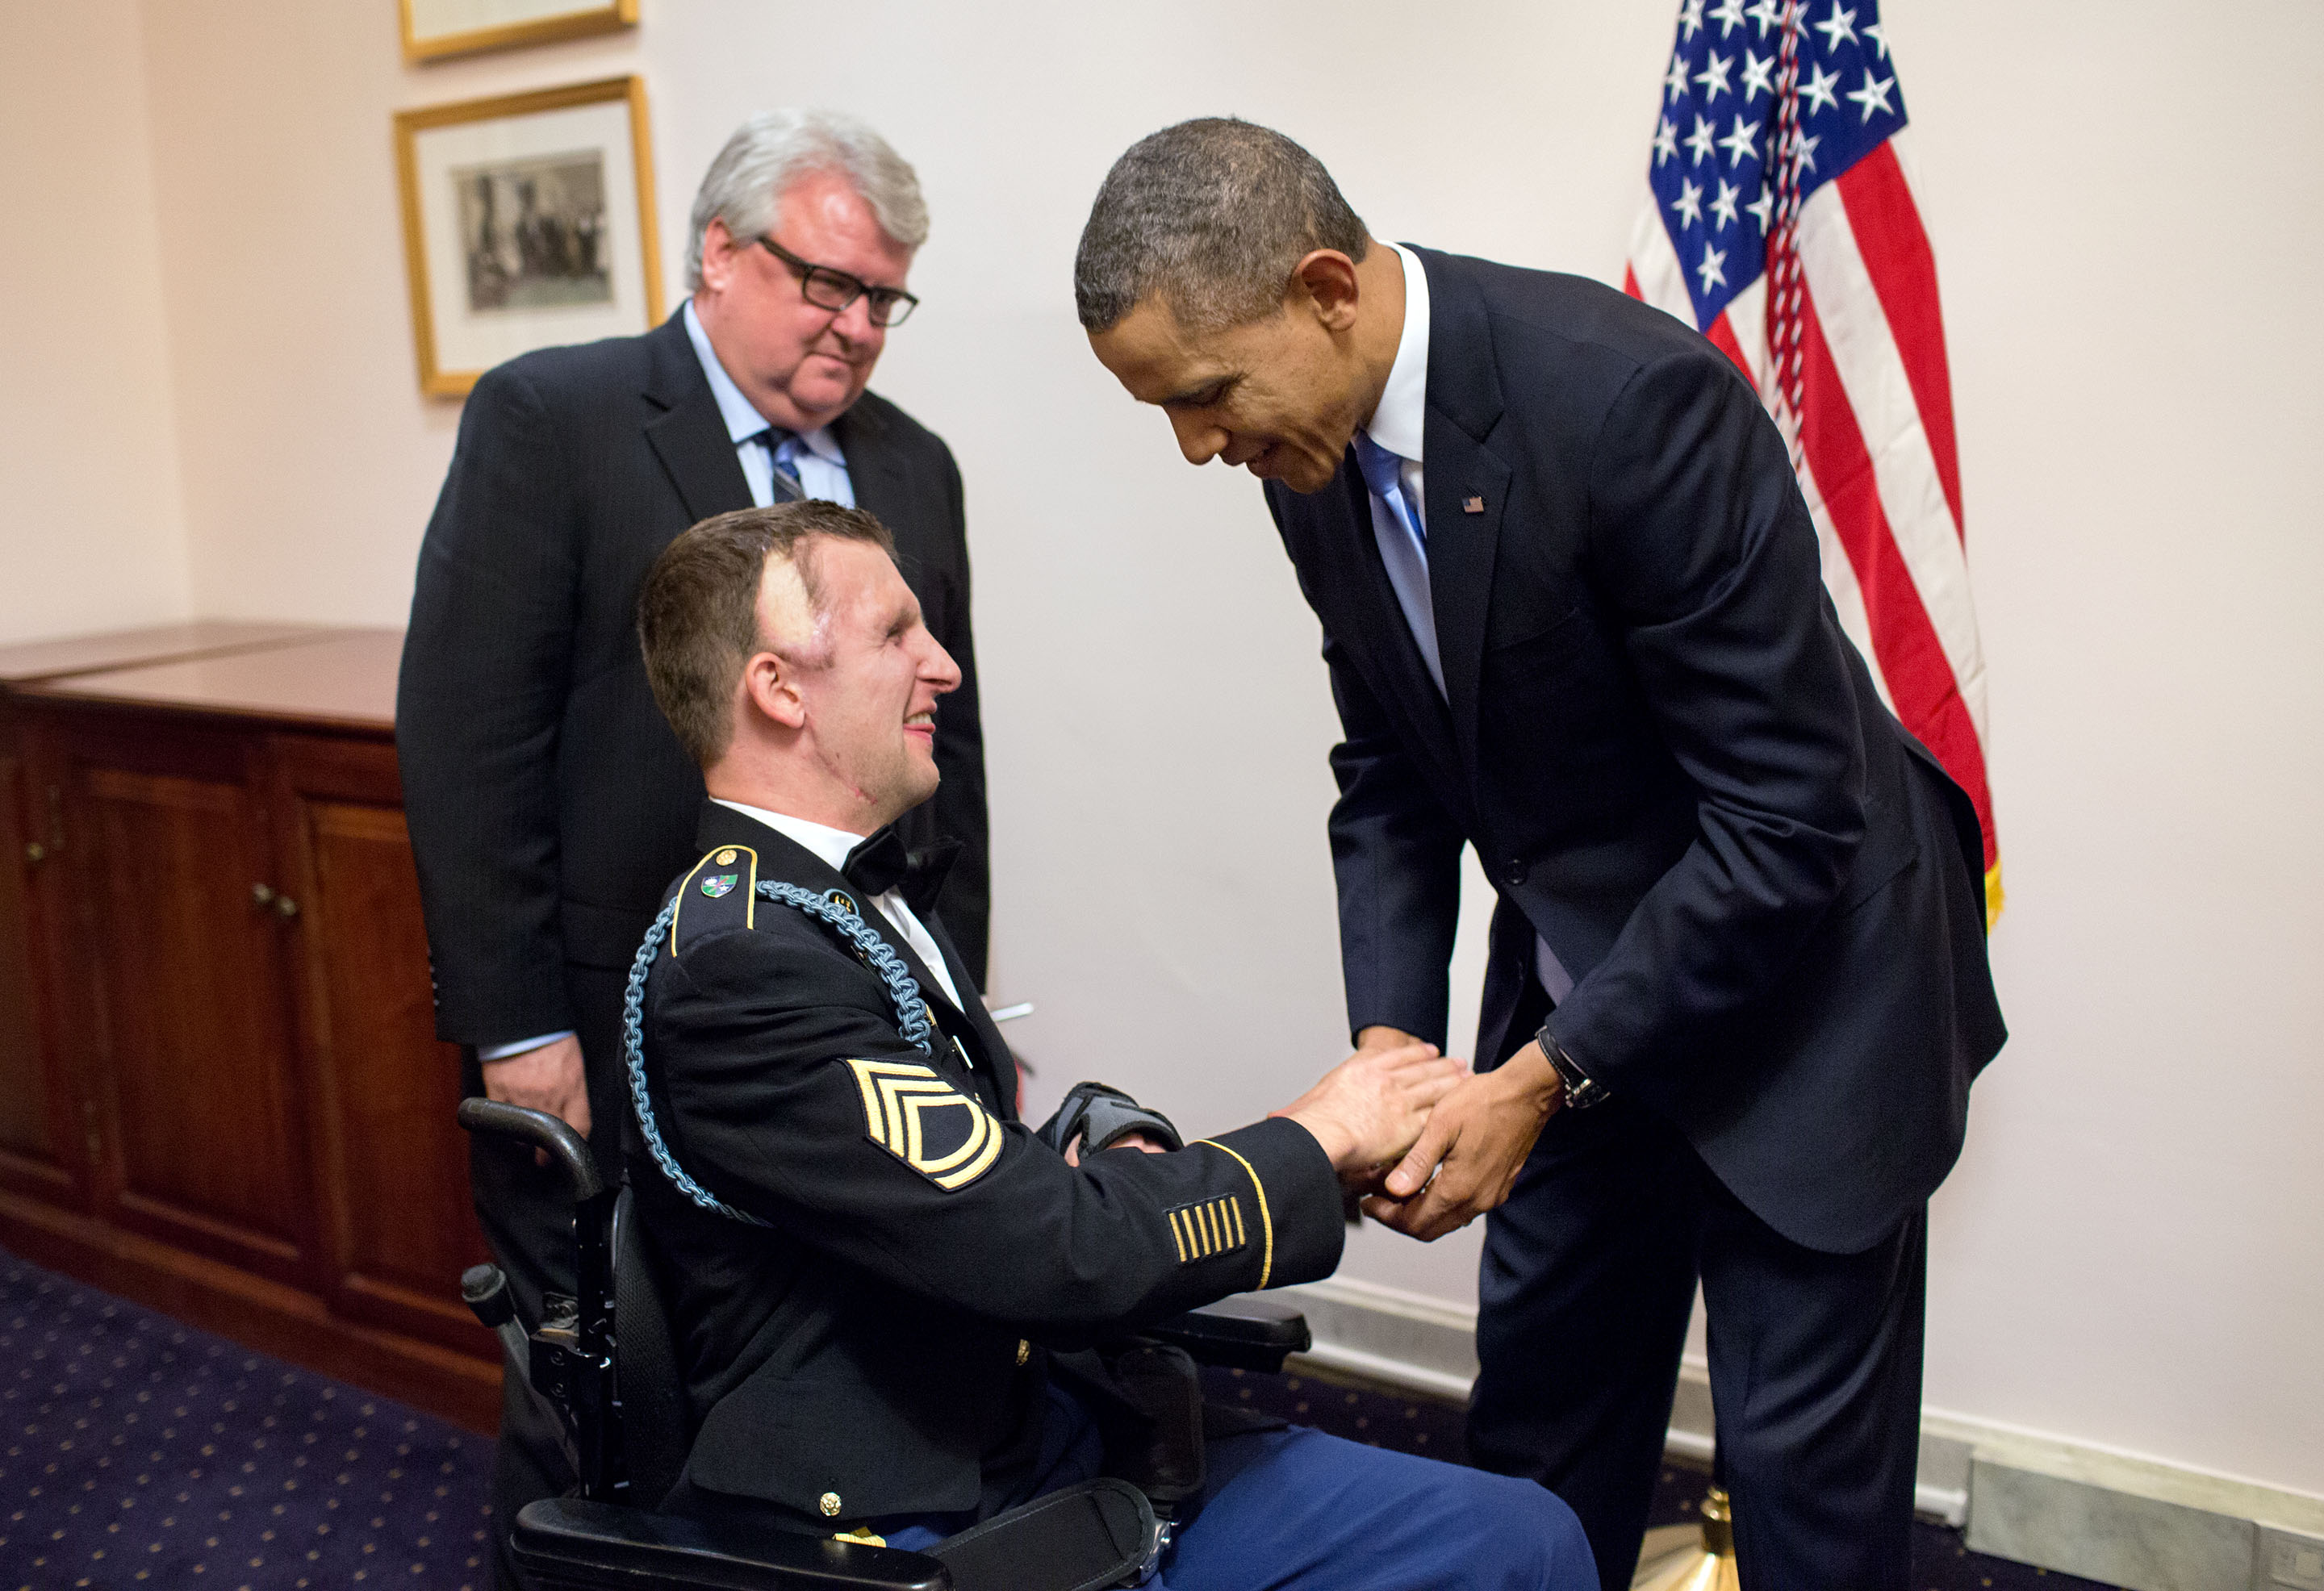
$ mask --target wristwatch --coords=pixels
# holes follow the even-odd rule
[[[1585,1109],[1607,1099],[1609,1090],[1587,1075],[1545,1025],[1536,1034],[1536,1042],[1563,1082],[1566,1108]]]

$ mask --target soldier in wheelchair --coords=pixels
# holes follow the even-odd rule
[[[1111,1090],[1084,1084],[1039,1132],[1018,1121],[1014,1064],[931,908],[944,858],[903,852],[887,824],[934,791],[933,709],[959,674],[925,627],[872,516],[814,501],[724,515],[693,528],[661,555],[640,600],[640,632],[656,699],[706,774],[699,863],[674,884],[631,976],[627,1029],[634,1135],[616,1278],[586,1253],[613,1206],[578,1156],[583,1298],[562,1337],[532,1342],[533,1378],[570,1412],[586,1491],[630,1504],[619,1518],[579,1502],[533,1504],[517,1522],[516,1561],[539,1585],[1100,1586],[1595,1587],[1593,1561],[1570,1510],[1534,1484],[1388,1452],[1203,1405],[1187,1345],[1279,1366],[1289,1311],[1186,1317],[1218,1300],[1330,1274],[1343,1245],[1343,1191],[1400,1157],[1462,1068],[1422,1046],[1351,1058],[1269,1118],[1188,1145],[1165,1117]],[[625,1474],[611,1437],[659,1397],[678,1435],[632,1442]],[[652,1390],[628,1366],[667,1316],[670,1388]],[[471,1100],[463,1119],[503,1127],[530,1114]]]

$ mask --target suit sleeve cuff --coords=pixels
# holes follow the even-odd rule
[[[1262,1289],[1321,1279],[1335,1271],[1344,1246],[1345,1230],[1338,1179],[1326,1154],[1307,1129],[1289,1118],[1272,1117],[1202,1142],[1235,1158],[1250,1179],[1259,1216],[1259,1272],[1253,1286]]]

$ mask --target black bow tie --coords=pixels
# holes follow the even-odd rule
[[[875,897],[900,886],[906,902],[915,914],[925,914],[932,908],[962,848],[962,842],[945,838],[925,849],[908,851],[892,823],[866,838],[848,854],[842,867],[843,875],[867,896]]]

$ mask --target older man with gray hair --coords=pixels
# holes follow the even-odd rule
[[[438,1035],[466,1053],[466,1091],[551,1111],[587,1134],[609,1175],[622,1163],[621,980],[669,877],[687,864],[704,782],[655,706],[634,633],[636,595],[661,548],[696,520],[733,510],[812,498],[864,509],[888,526],[927,625],[963,675],[939,708],[934,750],[942,789],[899,823],[908,846],[959,846],[939,910],[971,972],[982,979],[986,941],[986,815],[961,477],[944,442],[866,387],[888,336],[917,306],[906,280],[929,221],[913,170],[868,125],[830,111],[771,110],[743,123],[712,163],[691,212],[687,303],[646,336],[528,354],[485,374],[468,399],[455,454],[422,547],[398,698],[398,744],[435,975]],[[571,1292],[566,1216],[549,1173],[476,1145],[471,1182],[488,1240],[534,1319],[544,1292]],[[552,1425],[512,1386],[503,1413],[496,1518],[566,1483]]]

